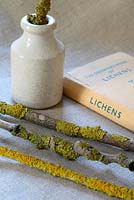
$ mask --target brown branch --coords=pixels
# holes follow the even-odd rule
[[[134,162],[129,159],[128,159],[126,154],[120,153],[116,155],[105,154],[99,151],[88,143],[86,142],[82,142],[78,141],[74,143],[74,144],[67,140],[62,139],[62,138],[50,136],[42,136],[38,134],[29,132],[22,126],[18,124],[12,124],[2,120],[0,120],[0,127],[9,131],[10,131],[12,135],[22,138],[29,141],[34,144],[35,144],[38,149],[50,149],[56,153],[60,154],[61,155],[66,159],[75,160],[77,157],[82,156],[86,157],[86,158],[91,160],[103,162],[105,164],[114,163],[112,162],[117,163],[124,167],[128,168],[132,171],[134,171]]]
[[[112,134],[108,133],[104,130],[102,130],[100,126],[93,127],[85,126],[87,127],[82,127],[77,125],[73,123],[68,122],[61,120],[55,119],[48,116],[31,110],[20,104],[12,105],[10,105],[4,102],[0,102],[0,113],[9,115],[20,119],[24,119],[33,123],[52,129],[56,130],[56,131],[69,136],[74,137],[78,137],[85,138],[91,140],[97,141],[115,146],[127,150],[134,151],[134,139],[130,139],[126,137],[118,135],[119,134]]]
[[[125,150],[134,151],[134,140],[123,136],[120,136],[116,134],[112,134],[108,133],[100,128],[99,126],[97,127],[84,127],[86,131],[87,131],[85,135],[83,134],[81,134],[81,128],[83,128],[72,123],[64,121],[61,121],[57,119],[52,118],[46,115],[32,111],[31,112],[27,112],[24,117],[24,119],[31,122],[45,127],[48,128],[58,131],[63,134],[74,137],[79,137],[97,141],[107,144],[108,144],[121,148]],[[59,127],[57,130],[57,124],[59,123],[63,124],[62,123],[71,127],[74,125],[79,128],[77,134],[72,128],[72,132],[67,129],[65,131],[64,127],[60,129]],[[101,133],[100,132],[104,135],[103,136],[100,140],[100,138],[97,138],[97,134]]]

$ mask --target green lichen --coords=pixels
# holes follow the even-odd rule
[[[54,148],[53,150],[57,153],[61,155],[65,158],[71,160],[75,160],[79,155],[75,152],[73,148],[73,144],[70,142],[61,138],[55,137],[54,140],[54,145],[55,143]]]
[[[50,9],[51,3],[51,1],[49,0],[40,0],[35,10],[36,12],[36,14],[34,15],[28,15],[28,17],[27,17],[29,22],[36,25],[43,25],[48,23],[47,15]]]
[[[31,135],[30,133],[29,140],[29,141],[35,145],[37,145],[35,146],[39,149],[43,149],[47,147],[45,146],[41,136],[39,135],[36,134],[38,133],[32,133]]]
[[[97,126],[95,127],[80,127],[80,131],[79,132],[82,137],[85,138],[93,140],[102,141],[104,137],[106,134],[106,132],[99,127],[101,126]]]
[[[56,131],[57,131],[70,136],[77,137],[78,136],[79,126],[76,125],[76,124],[63,121],[58,121],[56,125]]]
[[[85,142],[79,142],[78,146],[83,149],[87,149],[87,148],[91,147],[89,143]]]
[[[79,136],[83,136],[81,137],[93,140],[97,140],[99,141],[103,140],[104,137],[106,133],[107,132],[103,130],[99,127],[101,126],[91,127],[80,127],[73,123],[71,123],[63,121],[58,121],[56,125],[56,131],[60,132],[67,135],[75,137]]]
[[[33,144],[36,145],[37,148],[40,149],[47,148],[46,142],[45,144],[43,139],[42,141],[42,136],[41,136],[36,133],[31,133],[26,130],[23,126],[20,126],[18,130],[14,130],[12,133],[12,135],[22,138],[29,141]]]
[[[0,102],[0,112],[1,114],[5,114],[10,115],[16,118],[20,119],[24,118],[26,113],[32,111],[24,106],[25,105],[20,104],[10,105],[5,102]]]
[[[47,149],[50,148],[50,143],[51,137],[49,136],[41,136],[41,138],[46,149],[47,147]]]
[[[79,156],[73,149],[73,144],[70,142],[61,138],[55,137],[46,136],[42,136],[36,133],[32,133],[27,131],[23,126],[19,126],[19,128],[18,129],[13,131],[12,134],[13,135],[24,139],[29,141],[33,144],[39,149],[50,149],[57,153],[61,155],[65,158],[70,160],[74,160]],[[53,137],[53,141],[51,143],[51,141]]]
[[[88,159],[95,161],[102,161],[103,156],[96,148],[92,147],[89,143],[85,142],[79,142],[78,146],[82,149],[86,150],[85,151],[83,155],[84,156]]]
[[[87,154],[88,159],[96,161],[101,161],[103,157],[103,155],[96,149],[94,147],[91,151],[91,156],[90,154],[89,158]]]
[[[120,142],[125,142],[129,139],[127,138],[126,137],[115,134],[111,134],[111,137],[115,140],[113,141]]]
[[[127,167],[125,163],[126,159],[127,161],[127,156],[125,154],[121,153],[120,153],[118,157],[119,161],[119,164],[123,167]]]

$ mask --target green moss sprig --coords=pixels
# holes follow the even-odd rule
[[[49,0],[40,0],[36,7],[35,11],[37,12],[34,14],[29,14],[27,18],[30,23],[37,25],[43,25],[48,24],[48,22],[47,15],[50,10],[51,5],[51,1]]]

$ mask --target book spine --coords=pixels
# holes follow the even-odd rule
[[[133,123],[134,110],[132,110],[116,103],[107,98],[84,86],[79,84],[79,83],[65,77],[64,80],[64,95],[91,109],[104,116],[109,119],[126,128],[132,131],[134,131],[134,121]]]

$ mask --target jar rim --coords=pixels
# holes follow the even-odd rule
[[[46,16],[48,20],[48,23],[43,25],[38,25],[30,23],[27,18],[27,15],[25,16],[21,19],[21,27],[22,29],[27,31],[28,32],[34,33],[37,34],[45,32],[49,30],[50,29],[55,29],[56,27],[56,22],[55,18],[49,15]],[[35,15],[34,13],[33,15]]]

